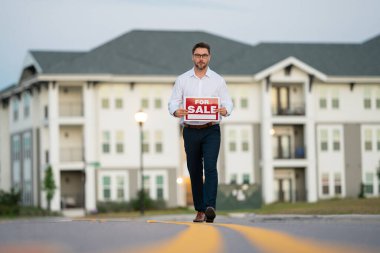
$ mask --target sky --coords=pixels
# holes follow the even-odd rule
[[[380,0],[375,0],[0,0],[0,90],[18,81],[26,54],[30,50],[87,51],[112,39],[132,30],[155,30],[204,31],[249,44],[254,45],[261,42],[301,42],[340,43],[360,43],[380,34]]]

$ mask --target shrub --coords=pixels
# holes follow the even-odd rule
[[[105,202],[97,202],[97,211],[100,213],[119,212],[127,212],[132,211],[132,208],[129,202],[116,202],[109,201]]]
[[[134,198],[129,202],[119,202],[111,201],[101,202],[97,202],[97,212],[100,213],[120,212],[124,212],[139,211],[141,206],[140,205],[141,190],[140,192],[139,190],[138,197]],[[142,193],[144,194],[144,210],[161,210],[166,208],[166,202],[163,200],[152,200],[146,193]]]
[[[13,189],[8,193],[4,191],[0,191],[0,215],[18,215],[20,211],[19,203],[21,198],[21,196],[20,192],[16,191]]]
[[[166,208],[166,202],[163,200],[154,200],[149,197],[149,195],[144,192],[141,191],[141,189],[138,193],[138,197],[131,200],[131,203],[133,210],[138,211],[140,210],[141,206],[141,197],[143,197],[144,201],[144,210],[161,210]]]

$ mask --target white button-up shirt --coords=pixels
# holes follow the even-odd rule
[[[171,97],[168,104],[169,113],[173,115],[176,110],[182,107],[183,108],[184,97],[220,97],[220,106],[227,108],[227,113],[226,117],[230,115],[233,109],[233,104],[227,90],[226,82],[220,75],[208,68],[206,73],[204,77],[198,78],[195,74],[194,69],[192,69],[179,76],[176,80],[173,88]],[[208,122],[202,121],[193,121],[188,124],[197,125],[202,125]],[[184,118],[183,116],[181,119],[181,124],[183,124]],[[221,120],[221,117],[218,118]]]

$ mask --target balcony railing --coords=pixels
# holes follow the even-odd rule
[[[272,111],[273,115],[281,116],[290,115],[305,115],[305,104],[303,103],[292,103],[286,108],[279,108],[275,107],[274,109],[272,106]]]
[[[61,148],[60,151],[60,161],[63,162],[79,162],[84,161],[84,159],[83,155],[84,151],[83,148],[79,147],[75,147],[71,148]]]
[[[275,153],[273,157],[275,159],[302,159],[306,158],[305,153],[305,148],[303,147],[298,147],[292,152],[288,151],[290,150],[280,149],[278,150],[277,154]]]
[[[83,116],[83,106],[81,102],[71,102],[69,103],[61,103],[59,106],[59,115],[62,117],[74,117]]]
[[[293,191],[287,190],[283,190],[281,191],[274,191],[274,193],[278,202],[299,202],[306,201],[307,191],[305,190],[291,190]]]

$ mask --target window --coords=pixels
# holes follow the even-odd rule
[[[127,185],[128,181],[127,172],[113,172],[99,171],[99,176],[98,180],[99,190],[98,194],[101,201],[127,201],[129,196],[128,195],[128,189]]]
[[[245,152],[249,150],[249,141],[248,143],[249,138],[249,134],[248,129],[247,131],[246,129],[242,131],[242,152],[243,150]]]
[[[28,118],[30,113],[30,94],[31,93],[27,92],[23,94],[25,95],[23,97],[24,111],[24,118]]]
[[[243,184],[250,184],[250,175],[248,174],[243,174]]]
[[[340,131],[336,129],[334,129],[333,132],[333,150],[335,151],[339,151],[340,149]]]
[[[146,109],[149,108],[149,102],[148,98],[145,98],[141,99],[141,107],[142,109]]]
[[[320,131],[321,139],[320,148],[321,146],[321,151],[327,151],[328,149],[328,133],[326,129],[324,129]]]
[[[331,99],[332,104],[332,108],[335,109],[339,109],[339,94],[337,89],[334,89],[332,92],[332,101]]]
[[[46,150],[45,153],[45,163],[48,164],[49,164],[49,150]]]
[[[156,194],[157,199],[158,199],[162,200],[164,197],[164,180],[162,175],[158,175],[157,177],[156,175],[156,192],[157,196]]]
[[[17,97],[16,96],[13,100],[13,120],[16,121],[18,120],[19,116],[19,102]]]
[[[322,89],[320,93],[319,104],[320,109],[326,109],[327,107],[327,91],[326,89]]]
[[[371,89],[367,88],[364,91],[364,98],[363,102],[365,110],[366,109],[371,109]]]
[[[327,102],[326,98],[320,98],[319,101],[319,105],[320,109],[326,109],[327,107]]]
[[[46,104],[44,107],[44,118],[47,119],[48,119],[49,114],[48,111],[48,107]]]
[[[145,175],[143,178],[143,186],[145,194],[147,194],[147,196],[150,196],[150,177],[149,175]]]
[[[324,195],[328,195],[329,193],[329,175],[327,173],[323,173],[325,174],[322,174],[322,194]]]
[[[101,105],[103,109],[109,109],[109,99],[107,98],[103,98],[101,101]]]
[[[340,173],[336,173],[334,177],[335,185],[335,194],[337,195],[341,195],[342,193],[341,179],[341,175]]]
[[[230,130],[229,133],[229,140],[230,138],[229,145],[229,151],[234,152],[236,151],[236,131],[234,130]]]
[[[244,109],[248,108],[248,98],[244,97],[240,99],[240,105],[242,109]]]
[[[163,152],[162,135],[162,131],[159,130],[155,132],[155,152],[157,153],[161,153]]]
[[[20,144],[20,137],[18,136],[13,136],[13,151],[12,149],[13,156],[13,160],[20,160],[20,150],[21,152],[20,147],[21,149]]]
[[[369,194],[373,194],[374,192],[372,191],[374,191],[373,187],[374,181],[374,174],[369,172],[367,174],[366,172],[365,183],[366,181],[365,186],[365,190],[364,188],[365,193]]]
[[[117,200],[121,201],[125,199],[124,188],[124,177],[122,176],[118,176],[116,177],[117,187]]]
[[[364,145],[365,147],[365,151],[372,151],[372,130],[370,129],[365,129],[365,134],[364,132],[365,137],[364,135],[365,141]]]
[[[378,90],[377,88],[376,101],[376,109],[380,109],[380,87]]]
[[[378,129],[377,132],[377,151],[380,151],[380,129]]]
[[[122,109],[123,107],[123,99],[121,98],[117,98],[115,101],[115,108],[118,109]]]
[[[103,131],[103,140],[102,149],[103,153],[110,153],[110,132],[108,131]]]
[[[143,131],[143,141],[142,145],[143,145],[142,147],[143,153],[149,153],[149,132],[147,131]]]
[[[110,176],[103,176],[102,185],[103,183],[103,199],[106,200],[110,200],[111,198],[111,180]]]
[[[156,98],[154,101],[154,107],[157,109],[161,109],[162,107],[162,100],[160,98]]]
[[[124,135],[123,131],[117,131],[116,134],[116,152],[119,153],[123,153],[124,151]]]
[[[24,155],[24,159],[31,159],[31,145],[30,134],[27,134],[23,136],[23,145],[24,151],[23,149],[24,154],[22,155]]]
[[[237,175],[238,174],[234,173],[232,175],[231,173],[230,180],[230,184],[237,184]]]

